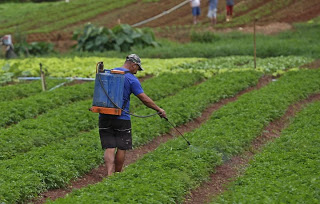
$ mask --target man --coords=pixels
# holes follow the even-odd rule
[[[198,20],[198,16],[199,17],[201,12],[200,7],[200,0],[190,0],[190,4],[192,8],[193,22],[195,24],[197,24]]]
[[[218,0],[209,0],[209,4],[208,15],[207,15],[211,20],[212,27],[213,26],[215,26],[216,22],[217,14],[217,10]]]
[[[114,172],[121,172],[124,164],[126,150],[132,149],[132,145],[131,124],[129,111],[130,101],[130,97],[131,93],[138,97],[146,106],[155,110],[158,112],[159,116],[165,118],[166,114],[164,110],[157,106],[152,99],[147,96],[144,92],[138,79],[134,75],[138,71],[143,71],[143,68],[141,66],[141,61],[138,55],[134,54],[131,54],[126,57],[126,60],[123,66],[119,68],[115,68],[114,70],[120,70],[126,72],[125,76],[124,91],[123,96],[124,110],[120,116],[113,115],[99,114],[99,131],[102,148],[105,149],[104,158],[107,169],[107,175],[110,176]]]

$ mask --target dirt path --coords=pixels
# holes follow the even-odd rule
[[[103,164],[89,172],[89,173],[80,178],[76,180],[72,181],[70,185],[64,189],[58,189],[50,190],[42,194],[36,199],[32,202],[38,204],[40,203],[44,203],[46,199],[54,200],[58,198],[63,197],[74,189],[82,188],[90,184],[94,184],[102,181],[102,179],[106,177],[106,168],[104,164]],[[245,90],[240,92],[235,96],[230,98],[224,99],[212,105],[205,110],[203,112],[201,116],[188,123],[176,128],[183,134],[189,132],[198,127],[203,123],[208,120],[212,113],[230,102],[236,101],[238,97],[244,94],[253,90],[259,89],[272,81],[272,76],[265,76],[261,78],[256,86],[248,88]],[[127,166],[143,156],[143,155],[156,149],[160,144],[165,142],[173,138],[178,136],[175,131],[176,130],[172,130],[167,134],[165,134],[156,138],[148,144],[127,152],[126,157],[125,166]]]
[[[193,190],[190,195],[186,197],[185,204],[194,204],[209,203],[213,197],[218,195],[222,193],[227,189],[227,185],[234,181],[238,176],[242,175],[249,162],[254,156],[256,154],[262,151],[264,145],[271,141],[280,136],[282,130],[288,126],[290,122],[290,119],[306,105],[314,101],[320,101],[320,94],[315,94],[306,99],[299,102],[289,107],[284,115],[279,119],[270,123],[270,124],[263,129],[263,134],[255,139],[252,143],[248,150],[241,154],[233,157],[228,161],[220,166],[215,168],[216,172],[210,176],[210,181],[204,183],[198,188]]]
[[[306,64],[299,67],[302,68],[316,69],[320,68],[320,59],[316,59],[316,60],[308,64]]]

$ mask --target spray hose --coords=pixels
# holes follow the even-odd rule
[[[100,70],[99,73],[97,68],[96,67],[96,71],[98,74],[99,82],[102,89],[105,94],[111,102],[116,108],[120,109],[124,112],[130,115],[141,118],[145,118],[154,116],[159,114],[158,112],[153,114],[142,116],[133,114],[123,109],[116,104],[111,98],[108,94],[103,85],[100,74]],[[98,62],[97,66],[98,68],[98,64],[99,64]]]

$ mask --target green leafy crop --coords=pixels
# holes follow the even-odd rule
[[[85,25],[85,26],[83,31],[75,31],[73,39],[77,39],[78,43],[76,47],[77,51],[101,52],[111,50],[113,50],[125,52],[130,51],[133,46],[142,48],[148,46],[158,46],[152,31],[144,29],[144,30],[137,28],[133,28],[129,25],[125,24],[118,25],[112,29],[101,27],[95,27],[93,24],[89,23]]]

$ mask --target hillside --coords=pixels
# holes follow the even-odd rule
[[[167,11],[184,1],[181,0],[161,0],[157,2],[146,2],[142,0],[134,1],[122,1],[121,5],[116,1],[104,0],[104,3],[98,3],[85,5],[85,3],[80,4],[81,0],[78,0],[79,4],[73,7],[58,10],[53,7],[52,15],[57,16],[55,21],[48,19],[48,23],[45,22],[46,18],[39,18],[39,24],[35,18],[33,24],[29,29],[21,32],[28,32],[27,42],[42,41],[53,42],[60,51],[66,50],[76,42],[71,40],[73,29],[82,28],[85,23],[90,22],[97,25],[110,28],[120,23],[132,25]],[[268,34],[274,33],[292,28],[292,23],[307,21],[320,15],[320,3],[316,0],[235,0],[234,17],[232,22],[225,22],[225,1],[220,0],[218,7],[218,22],[214,30],[223,32],[233,30],[251,31],[252,23],[254,18],[258,18],[257,25],[258,32],[262,32]],[[190,29],[213,30],[210,27],[209,20],[206,16],[208,9],[208,1],[202,1],[200,21],[200,25],[193,26],[190,6],[188,3],[178,9],[139,27],[153,27],[157,37],[162,37],[185,42],[189,40],[189,35]],[[22,18],[21,21],[9,26],[11,28],[20,24],[26,25]],[[164,32],[167,27],[175,27],[175,32]],[[65,24],[60,23],[55,30],[53,26],[59,21]],[[78,13],[74,11],[84,9],[85,6],[88,9]],[[0,34],[6,34],[1,32],[7,28],[1,26]],[[41,32],[41,30],[47,30],[47,32]],[[90,14],[94,9],[96,12]],[[46,7],[44,3],[42,7]]]

